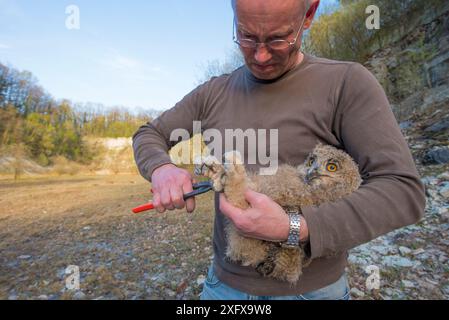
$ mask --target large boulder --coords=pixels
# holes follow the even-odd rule
[[[423,162],[425,164],[444,164],[449,163],[449,146],[436,146],[432,148],[424,155]]]

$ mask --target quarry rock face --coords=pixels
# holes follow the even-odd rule
[[[376,77],[384,88],[389,98],[398,121],[402,121],[416,111],[422,111],[437,104],[446,105],[449,101],[449,2],[442,1],[438,8],[428,7],[425,12],[411,18],[405,26],[401,24],[394,30],[389,30],[390,36],[383,39],[381,47],[377,44],[373,45],[371,57],[366,61],[365,65]],[[445,128],[449,127],[447,123],[440,123]]]

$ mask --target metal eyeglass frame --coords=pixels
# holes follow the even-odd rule
[[[257,48],[258,45],[264,45],[271,49],[272,50],[284,50],[290,47],[296,43],[303,28],[307,16],[307,12],[303,18],[303,20],[299,29],[293,41],[291,42],[285,39],[280,39],[274,40],[267,42],[257,42],[251,39],[247,38],[241,39],[239,40],[237,36],[236,27],[236,20],[234,16],[233,25],[233,42],[244,48],[249,48],[253,49]],[[269,44],[276,43],[282,43],[280,42],[288,44],[283,48],[275,48],[271,45]],[[250,44],[252,45],[246,46],[245,46],[241,44],[241,40],[243,40],[247,41],[246,44]]]

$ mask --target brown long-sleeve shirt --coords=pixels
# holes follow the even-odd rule
[[[169,139],[173,129],[184,128],[193,133],[193,121],[201,121],[202,130],[215,128],[225,137],[224,129],[278,129],[279,163],[301,164],[318,141],[344,149],[358,163],[363,180],[362,186],[355,192],[339,201],[318,206],[302,208],[309,229],[311,254],[313,261],[304,271],[303,275],[295,286],[272,279],[262,277],[252,268],[231,263],[225,259],[225,242],[223,227],[223,214],[219,211],[218,197],[215,198],[215,218],[213,239],[215,258],[215,270],[219,279],[237,289],[256,295],[294,295],[318,289],[335,281],[343,274],[347,261],[347,250],[393,230],[416,222],[423,216],[425,204],[424,188],[420,180],[408,147],[401,133],[384,92],[375,78],[366,68],[356,63],[335,61],[314,57],[306,54],[302,63],[278,79],[271,81],[263,81],[255,78],[246,67],[242,67],[230,74],[214,78],[192,91],[172,108],[153,121],[141,127],[133,137],[134,154],[140,173],[149,181],[155,168],[171,162],[168,151],[175,143]],[[246,166],[251,170],[259,168],[260,163]]]

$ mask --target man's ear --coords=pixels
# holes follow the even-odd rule
[[[320,0],[311,0],[311,3],[308,10],[306,14],[306,19],[304,23],[304,29],[309,29],[311,25],[314,18],[316,12],[320,3]]]

